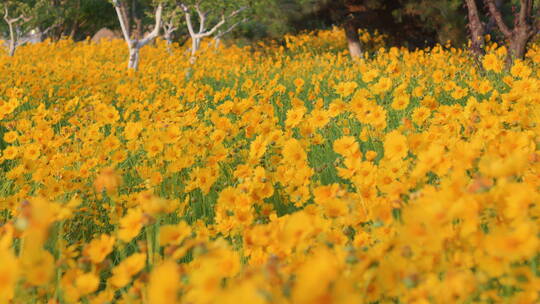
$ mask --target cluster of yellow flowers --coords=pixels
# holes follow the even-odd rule
[[[309,57],[316,53],[326,53],[330,52],[335,53],[341,52],[347,48],[347,43],[343,36],[344,35],[341,29],[337,27],[334,27],[330,30],[312,32],[308,32],[295,35],[285,35],[284,39],[287,52],[298,55],[302,54]],[[359,38],[363,45],[364,51],[372,51],[377,50],[386,46],[387,36],[376,31],[373,33],[363,29],[359,29]]]
[[[368,59],[352,63],[343,50],[288,52],[306,44],[320,46],[336,34],[336,30],[312,36],[288,37],[289,47],[205,49],[193,66],[180,46],[168,51],[163,41],[143,50],[140,71],[125,71],[126,46],[121,40],[98,44],[65,41],[24,46],[13,59],[0,54],[0,303],[429,303],[484,302],[535,303],[540,302],[540,48],[532,47],[525,61],[518,61],[506,72],[504,66],[505,49],[493,46],[478,68],[463,50],[438,47],[428,50],[380,49]]]

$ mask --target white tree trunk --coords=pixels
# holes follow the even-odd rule
[[[166,42],[167,46],[171,46],[173,42],[172,39],[172,35],[170,33],[166,32],[165,33],[163,38],[167,41]]]
[[[184,10],[184,14],[188,31],[192,40],[191,54],[190,63],[194,64],[196,60],[196,52],[200,49],[200,45],[202,38],[211,36],[221,27],[225,24],[227,18],[231,18],[243,11],[245,7],[239,9],[233,12],[227,17],[223,15],[220,21],[216,24],[211,29],[207,30],[205,25],[206,19],[206,12],[202,11],[198,3],[194,5],[194,7],[198,15],[199,23],[199,28],[197,33],[193,26],[189,9],[186,5],[182,4],[182,9]]]
[[[160,28],[161,28],[163,4],[161,2],[158,6],[155,13],[155,25],[153,30],[142,39],[139,38],[135,39],[131,39],[131,28],[129,28],[128,15],[126,11],[126,6],[119,0],[113,0],[113,4],[115,8],[117,14],[124,38],[124,39],[128,45],[129,53],[128,65],[128,69],[138,70],[140,55],[140,49],[154,40],[159,34]]]
[[[128,69],[132,69],[136,70],[138,69],[140,54],[140,47],[136,46],[134,46],[129,48],[129,54]]]
[[[12,57],[15,55],[16,47],[15,43],[12,42],[14,41],[11,41],[9,47],[9,56]]]
[[[200,46],[200,42],[201,38],[196,36],[193,36],[191,37],[192,41],[191,54],[190,63],[193,64],[195,63],[196,59],[196,54],[198,51]]]
[[[16,49],[17,43],[17,39],[13,24],[14,23],[8,22],[9,31],[10,35],[9,48],[9,55],[10,57],[14,56]]]
[[[172,45],[173,41],[172,40],[172,36],[169,32],[165,32],[164,39],[166,40],[167,52],[170,54],[172,54]]]
[[[351,21],[349,21],[345,23],[345,32],[348,45],[349,52],[351,57],[354,59],[358,59],[363,57],[362,48],[358,33],[358,29],[356,25]]]

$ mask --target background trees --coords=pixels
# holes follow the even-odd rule
[[[491,17],[495,22],[499,31],[501,32],[507,41],[508,49],[508,63],[515,59],[521,59],[524,57],[527,45],[529,41],[540,29],[540,24],[536,24],[536,15],[533,11],[534,4],[534,0],[520,0],[519,6],[512,6],[515,12],[511,18],[513,22],[513,27],[508,26],[504,19],[502,6],[498,6],[495,0],[484,0]]]
[[[483,54],[484,40],[483,36],[491,29],[501,36],[508,49],[507,65],[511,64],[513,60],[524,58],[529,41],[540,31],[540,24],[537,18],[540,12],[540,8],[534,4],[534,0],[505,1],[495,0],[483,0],[484,10],[479,5],[479,1],[467,0],[466,4],[468,12],[468,27],[470,31],[472,43],[470,48],[477,56]]]
[[[130,4],[128,0],[113,0],[112,3],[116,11],[123,36],[128,46],[129,53],[128,66],[129,69],[137,69],[139,64],[140,56],[140,49],[154,40],[159,34],[162,22],[163,2],[158,2],[155,8],[155,24],[151,32],[143,34],[142,20],[137,11],[138,7],[138,2],[132,0]]]
[[[363,50],[357,33],[359,28],[378,31],[386,35],[390,45],[407,47],[412,49],[431,46],[437,43],[461,46],[466,44],[468,39],[472,40],[471,49],[476,56],[483,55],[484,35],[489,34],[500,43],[508,43],[509,59],[523,57],[528,43],[537,32],[540,24],[536,18],[539,13],[539,4],[533,0],[226,0],[162,0],[162,20],[159,31],[170,45],[174,41],[184,42],[191,38],[191,51],[193,59],[203,38],[214,39],[216,46],[226,35],[241,43],[256,43],[263,39],[282,40],[285,34],[293,34],[303,31],[338,26],[343,28],[351,56],[361,58]],[[79,41],[85,39],[104,27],[119,31],[121,28],[116,10],[111,0],[6,0],[1,3],[4,22],[0,26],[0,31],[8,42],[10,53],[14,53],[17,45],[23,43],[26,32],[34,31],[38,37],[56,40],[66,37]],[[120,0],[126,7],[123,18],[131,39],[143,40],[146,33],[152,32],[156,25],[155,14],[158,2],[154,0]],[[7,18],[4,11],[5,6],[8,10]]]
[[[37,4],[35,1],[9,1],[9,0],[0,4],[0,7],[3,19],[7,27],[8,35],[8,52],[9,56],[14,56],[17,46],[25,43],[26,41],[21,39],[32,27],[32,25],[36,23],[37,14],[35,14],[35,8]]]
[[[191,1],[185,1],[177,2],[182,10],[189,35],[191,39],[191,61],[195,61],[195,53],[199,50],[202,38],[213,36],[216,39],[221,39],[221,36],[233,29],[242,21],[242,13],[249,9],[247,1],[238,0],[232,1],[193,0]]]

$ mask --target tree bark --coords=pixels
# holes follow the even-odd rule
[[[508,54],[506,60],[507,67],[511,66],[515,59],[524,59],[526,52],[528,43],[537,31],[532,11],[533,9],[533,0],[520,0],[520,8],[515,17],[514,27],[512,29],[508,27],[504,21],[500,8],[498,8],[494,0],[484,0],[487,6],[490,14],[497,26],[499,30],[504,36],[508,43]]]
[[[529,41],[531,37],[526,30],[519,30],[514,33],[510,40],[508,57],[507,58],[508,64],[512,63],[516,59],[523,59],[525,56],[527,50],[527,46]]]
[[[75,20],[71,28],[69,36],[73,41],[75,41],[76,35],[79,28],[79,22],[76,20]]]
[[[193,64],[196,62],[196,52],[199,50],[201,41],[204,37],[212,36],[215,32],[225,24],[227,19],[235,16],[242,12],[246,8],[244,7],[234,11],[227,16],[223,15],[220,21],[213,26],[212,28],[207,30],[205,23],[206,17],[206,12],[203,12],[198,4],[193,5],[198,16],[199,26],[198,32],[196,32],[193,26],[189,9],[185,4],[181,4],[184,14],[189,34],[192,40],[191,54],[190,63]]]
[[[345,32],[347,40],[349,52],[351,57],[354,59],[358,59],[363,57],[362,48],[358,33],[358,28],[354,22],[353,20],[348,20],[344,25]]]
[[[164,35],[163,36],[163,37],[166,41],[167,46],[168,46],[172,45],[173,41],[172,34],[171,32],[165,31]]]
[[[136,46],[134,46],[129,48],[129,54],[128,69],[132,69],[136,70],[138,69],[140,54],[140,47]]]
[[[491,32],[495,30],[496,30],[497,27],[495,19],[490,14],[489,19],[486,25],[486,32]],[[500,10],[503,4],[503,0],[495,0],[495,4],[496,8]]]
[[[131,38],[132,29],[128,27],[128,17],[126,12],[127,8],[124,3],[119,0],[114,0],[113,4],[117,13],[120,24],[124,38],[128,46],[129,54],[128,65],[128,69],[138,70],[140,55],[140,49],[154,40],[159,34],[161,28],[163,4],[161,2],[158,6],[155,12],[155,25],[153,30],[147,35],[142,39],[135,39]]]
[[[10,57],[13,57],[15,53],[17,44],[17,39],[13,24],[14,23],[8,22],[9,31],[10,35],[9,48],[9,53],[8,53]]]
[[[485,43],[484,38],[485,30],[484,26],[481,22],[477,6],[475,0],[466,0],[466,3],[468,11],[468,25],[471,36],[471,49],[472,53],[478,57],[484,54],[484,49]]]
[[[193,36],[191,37],[192,41],[191,54],[190,63],[193,64],[195,63],[196,59],[196,54],[199,49],[200,45],[200,42],[201,38],[197,36]]]
[[[16,24],[21,20],[25,19],[23,15],[20,16],[16,18],[10,18],[9,15],[9,10],[7,4],[4,8],[4,15],[3,17],[4,21],[8,24],[9,34],[10,35],[9,48],[8,54],[10,57],[14,56],[18,42],[18,37],[17,28],[15,28]]]

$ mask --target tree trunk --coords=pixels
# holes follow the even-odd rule
[[[525,29],[516,31],[510,40],[508,53],[507,60],[507,64],[511,64],[515,59],[524,59],[526,52],[528,43],[531,37],[527,31],[528,30]]]
[[[484,37],[485,30],[480,18],[477,6],[475,0],[466,0],[466,3],[468,11],[468,26],[470,31],[471,37],[471,49],[472,53],[478,57],[484,54],[484,48],[485,44]]]
[[[537,30],[534,20],[533,8],[534,0],[521,0],[520,5],[519,12],[515,14],[514,26],[512,29],[506,25],[500,9],[496,5],[495,0],[484,0],[487,6],[491,16],[499,29],[506,39],[508,44],[508,52],[506,60],[506,67],[509,68],[515,59],[523,59],[527,49],[527,45],[529,41],[534,35]]]
[[[167,51],[169,54],[172,54],[172,44],[173,42],[172,31],[168,30],[165,30],[163,37],[166,41]]]
[[[73,41],[75,41],[76,35],[79,28],[79,23],[76,19],[73,24],[71,28],[71,30],[69,36]]]
[[[197,37],[192,37],[192,41],[191,54],[190,63],[193,64],[195,63],[196,59],[196,54],[199,49],[200,45],[200,42],[201,38]]]
[[[214,47],[216,50],[220,48],[221,40],[222,39],[218,36],[214,38]]]
[[[491,16],[490,14],[489,19],[486,25],[486,32],[489,33],[490,33],[496,30],[497,28],[496,22],[493,16]],[[503,0],[495,0],[495,5],[498,10],[501,10],[503,4]]]
[[[164,34],[164,38],[166,41],[167,46],[171,46],[173,42],[172,40],[172,36],[170,34],[166,34],[165,36]]]
[[[16,49],[17,43],[17,39],[13,24],[14,23],[8,23],[9,31],[10,35],[9,48],[9,56],[12,57],[14,56]]]
[[[344,26],[346,36],[350,55],[353,59],[358,59],[363,57],[361,44],[358,33],[358,28],[354,23],[352,20],[345,23]]]
[[[15,54],[16,49],[16,45],[14,41],[10,41],[9,46],[9,51],[8,55],[11,57],[13,57]]]
[[[129,56],[128,69],[130,69],[137,70],[138,68],[140,55],[140,47],[136,45],[134,46],[130,46],[129,51]]]

